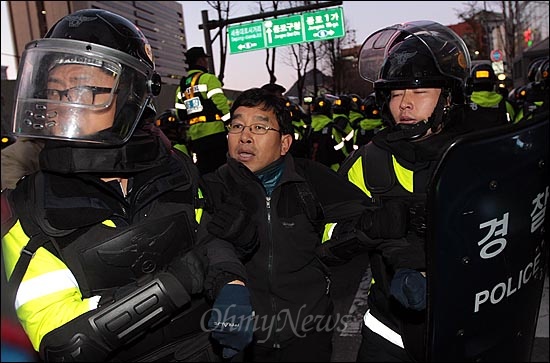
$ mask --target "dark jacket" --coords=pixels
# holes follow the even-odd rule
[[[369,290],[368,305],[372,316],[400,335],[407,353],[416,360],[424,360],[425,323],[426,319],[425,311],[417,311],[403,307],[397,300],[390,296],[390,284],[396,270],[403,268],[415,269],[419,271],[426,271],[425,248],[425,203],[430,179],[443,153],[455,137],[465,131],[458,128],[447,127],[440,133],[420,142],[400,141],[388,142],[386,136],[392,129],[386,128],[377,133],[369,144],[364,145],[348,157],[338,172],[363,189],[367,191],[374,202],[383,205],[385,200],[399,198],[407,201],[411,211],[407,236],[400,239],[386,240],[376,248],[369,251],[369,256],[374,282]]]
[[[359,216],[366,207],[366,197],[361,191],[324,165],[307,159],[294,158],[288,153],[284,158],[284,169],[279,181],[269,197],[260,179],[244,165],[231,158],[215,172],[203,176],[209,188],[209,199],[221,204],[228,197],[238,195],[251,213],[251,222],[257,225],[260,240],[258,249],[248,258],[243,261],[247,271],[247,285],[251,292],[252,304],[258,320],[256,324],[255,337],[257,344],[272,347],[283,345],[298,333],[313,330],[323,318],[331,315],[330,278],[328,268],[316,257],[315,250],[321,243],[322,233],[325,223],[342,221]]]
[[[129,180],[127,198],[123,196],[118,181],[104,182],[94,173],[63,174],[42,170],[24,178],[9,196],[14,203],[13,210],[20,223],[11,224],[3,246],[4,259],[12,269],[29,237],[44,235],[44,251],[40,250],[36,253],[41,258],[33,258],[23,271],[46,279],[56,269],[74,277],[74,284],[65,286],[66,294],[46,293],[35,297],[31,303],[41,314],[23,306],[16,312],[20,319],[31,326],[27,331],[35,349],[42,348],[41,355],[48,346],[63,347],[69,345],[68,340],[77,331],[91,341],[109,341],[117,350],[83,349],[74,360],[95,360],[134,361],[139,358],[148,361],[167,360],[178,350],[186,354],[196,353],[201,346],[196,343],[199,336],[207,340],[208,333],[201,329],[201,321],[209,307],[199,293],[202,289],[203,267],[199,264],[178,263],[182,255],[194,248],[197,254],[208,253],[209,246],[223,246],[224,241],[211,238],[207,245],[198,220],[208,222],[210,215],[201,213],[204,200],[198,196],[198,173],[189,157],[168,152],[159,139],[155,143],[160,150],[158,160],[149,169],[133,172]],[[100,329],[89,332],[87,316],[101,313],[117,300],[126,309],[133,309],[124,303],[124,297],[138,289],[137,281],[144,281],[166,271],[177,277],[188,294],[196,293],[189,303],[173,311],[169,320],[159,309],[155,315],[156,325],[146,332],[139,328],[127,330],[122,344]],[[179,296],[182,288],[178,287],[176,291],[166,291],[166,295]],[[49,280],[45,285],[55,293],[56,285]],[[21,291],[27,288],[22,284],[13,287]],[[100,298],[98,308],[90,301]],[[205,241],[205,245],[198,246],[199,241]],[[208,261],[211,265],[219,261]]]

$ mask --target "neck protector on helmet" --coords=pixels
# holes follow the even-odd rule
[[[83,173],[126,174],[130,174],[152,168],[164,163],[171,153],[159,138],[145,131],[140,130],[135,132],[128,142],[119,147],[113,148],[101,148],[82,143],[75,147],[74,142],[47,141],[45,146],[40,155],[40,169],[64,174]]]

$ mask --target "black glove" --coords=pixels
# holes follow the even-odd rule
[[[257,232],[256,224],[252,222],[248,212],[241,202],[235,199],[230,199],[219,205],[212,217],[211,221],[207,225],[207,229],[212,235],[230,242],[235,246],[236,251],[240,258],[244,258],[254,252],[257,247],[259,242]]]
[[[420,272],[410,269],[404,268],[396,271],[396,272],[391,282],[390,291],[391,295],[395,297],[401,304],[407,308],[420,311],[426,309],[426,279]]]
[[[361,217],[360,222],[360,228],[371,238],[375,239],[379,238],[390,239],[396,239],[406,236],[409,216],[409,208],[407,202],[401,199],[387,199],[380,208],[366,210]]]
[[[245,286],[234,284],[228,284],[223,287],[214,303],[211,316],[208,322],[208,328],[212,330],[212,338],[218,341],[223,347],[223,358],[231,358],[246,347],[252,340],[253,336],[254,322],[253,317],[254,315],[251,304],[249,291]]]
[[[188,292],[190,294],[196,294],[202,292],[205,278],[205,268],[202,262],[194,251],[190,251],[180,256],[178,256],[171,261],[167,269],[167,271],[173,274],[182,284]]]

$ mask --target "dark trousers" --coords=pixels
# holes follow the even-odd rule
[[[191,152],[196,154],[196,165],[201,175],[214,171],[220,166],[226,163],[228,149],[226,132],[222,132],[197,139],[190,142],[190,146]]]
[[[244,350],[244,358],[242,353],[238,354],[231,362],[330,362],[332,351],[332,341],[333,331],[314,331],[302,338],[296,337],[280,348],[270,348],[253,344]]]
[[[364,325],[362,326],[362,339],[358,354],[356,361],[359,362],[410,362],[411,360],[405,350],[382,337],[376,333],[373,332]]]

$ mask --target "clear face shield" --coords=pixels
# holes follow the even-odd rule
[[[12,131],[18,136],[116,145],[126,142],[132,134],[150,97],[147,87],[147,70],[130,56],[112,49],[95,45],[92,50],[84,42],[56,39],[45,39],[28,45],[22,57],[18,79],[14,117]]]
[[[369,36],[362,45],[359,57],[359,73],[362,78],[373,83],[380,79],[382,66],[391,48],[399,42],[409,37],[414,37],[424,44],[429,51],[441,75],[453,78],[461,82],[468,77],[471,62],[468,50],[463,40],[449,28],[440,24],[429,21],[417,21],[409,23],[398,24],[382,29]]]

